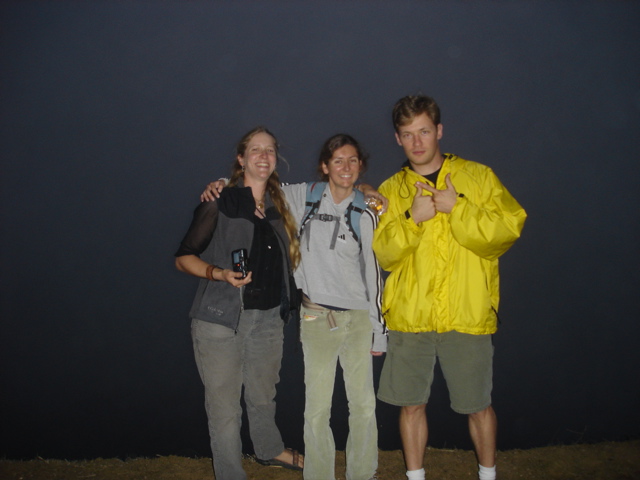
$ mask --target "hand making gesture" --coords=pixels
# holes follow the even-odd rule
[[[450,179],[450,174],[446,174],[445,180],[447,188],[443,190],[439,190],[425,183],[417,182],[416,185],[432,193],[432,197],[436,212],[451,213],[452,210],[457,200],[457,192]]]

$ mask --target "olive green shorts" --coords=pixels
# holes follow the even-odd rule
[[[427,404],[434,376],[434,369],[437,358],[448,387],[451,407],[455,411],[462,414],[468,414],[481,411],[491,405],[493,347],[491,335],[477,335],[465,334],[453,331],[444,333],[428,332],[412,333],[389,331],[388,346],[379,384],[378,398],[387,403],[399,406],[409,406]]]

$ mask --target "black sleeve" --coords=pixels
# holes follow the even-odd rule
[[[194,211],[193,220],[175,255],[177,257],[187,255],[194,255],[199,256],[207,247],[211,240],[217,224],[218,216],[218,205],[216,201],[202,202]]]

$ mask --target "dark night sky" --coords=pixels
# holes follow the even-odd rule
[[[371,151],[371,167],[364,180],[376,185],[396,171],[404,159],[394,140],[389,111],[399,97],[420,92],[434,96],[443,110],[443,150],[489,165],[530,214],[521,239],[502,259],[501,327],[496,337],[494,403],[499,419],[499,449],[520,448],[580,441],[619,440],[640,435],[638,192],[640,153],[640,3],[628,1],[480,2],[452,1],[344,2],[66,1],[2,2],[0,7],[1,215],[0,455],[11,458],[39,456],[73,458],[166,454],[209,455],[202,390],[192,356],[187,315],[197,282],[174,269],[172,258],[205,183],[228,173],[236,140],[255,124],[265,124],[278,135],[291,168],[280,167],[284,181],[311,180],[319,147],[325,138],[340,131],[351,133]],[[288,325],[278,413],[287,444],[302,449],[302,355],[295,347],[295,328]],[[440,378],[429,405],[431,445],[470,448],[464,418],[452,413]],[[379,404],[380,448],[399,449],[395,408]],[[344,397],[337,392],[336,426],[345,423]],[[337,430],[338,448],[344,448],[344,430]]]

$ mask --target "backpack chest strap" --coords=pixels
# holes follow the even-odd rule
[[[311,233],[311,227],[313,220],[317,220],[325,222],[335,222],[335,225],[330,246],[330,250],[335,249],[337,238],[339,231],[340,221],[340,217],[335,215],[327,214],[318,214],[311,218],[306,226],[307,250],[309,250],[309,241]]]

